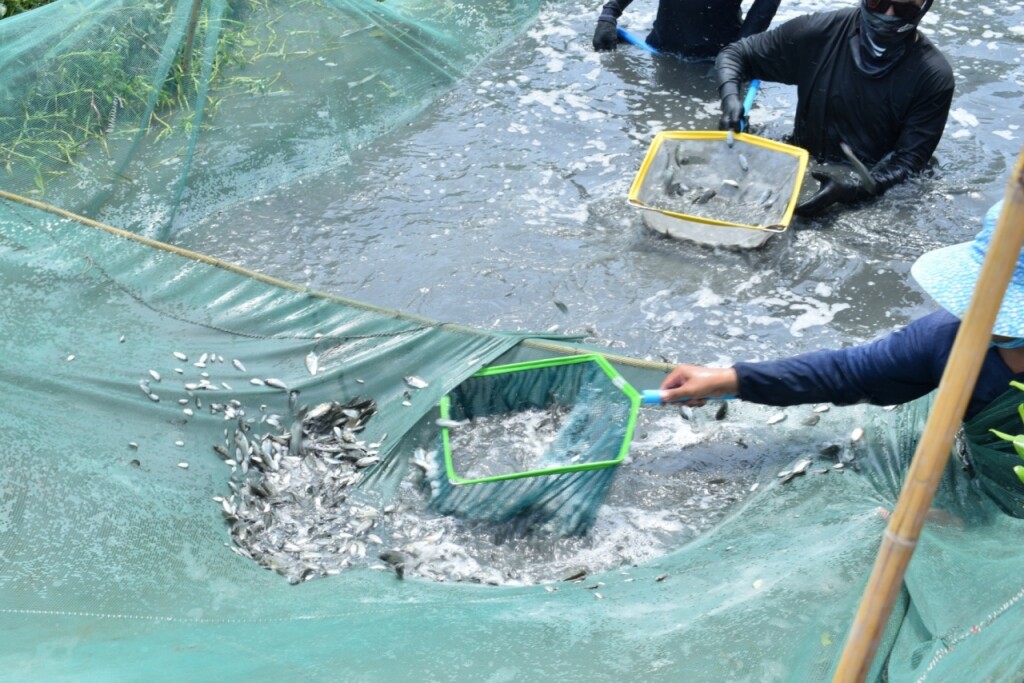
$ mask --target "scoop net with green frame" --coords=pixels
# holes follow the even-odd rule
[[[595,353],[488,367],[474,374],[440,401],[442,467],[429,467],[433,507],[445,514],[495,522],[515,521],[530,528],[542,524],[564,533],[578,533],[588,529],[611,481],[614,468],[627,457],[642,397],[605,359]]]

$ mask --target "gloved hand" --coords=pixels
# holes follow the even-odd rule
[[[719,130],[732,130],[740,133],[740,126],[741,122],[744,117],[742,104],[737,94],[728,94],[723,97],[721,104],[722,113],[719,125]]]
[[[596,51],[613,51],[617,49],[618,39],[617,27],[615,23],[602,20],[598,20],[593,37],[593,46]]]
[[[872,195],[862,185],[859,181],[837,178],[825,172],[819,171],[812,171],[812,177],[820,182],[819,190],[809,198],[795,207],[794,213],[799,216],[806,217],[818,216],[835,203],[853,203]]]

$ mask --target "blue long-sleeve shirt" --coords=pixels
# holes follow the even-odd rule
[[[892,405],[906,402],[925,395],[937,388],[946,365],[961,321],[945,310],[922,317],[894,333],[871,343],[838,350],[823,350],[774,361],[736,364],[740,399],[756,403],[781,406],[826,402],[842,405],[867,402],[878,405]],[[1014,374],[994,348],[988,348],[977,381],[966,410],[965,419],[969,419],[1008,389],[1010,380],[1024,381],[1024,373]]]

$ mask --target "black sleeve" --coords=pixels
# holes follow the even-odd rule
[[[613,24],[617,24],[617,20],[632,1],[633,0],[609,0],[602,8],[599,21],[605,21]]]
[[[754,0],[754,2],[744,19],[741,30],[740,38],[744,38],[767,30],[780,4],[780,0]]]
[[[927,394],[937,387],[960,322],[949,313],[942,311],[922,318],[896,332],[871,343],[839,350],[818,351],[776,361],[736,364],[740,399],[757,403],[781,406],[823,402],[845,405],[866,401],[880,406],[903,403]]]
[[[895,149],[881,160],[870,172],[877,185],[876,194],[881,193],[925,168],[937,146],[943,133],[954,92],[954,83],[952,72],[942,68],[921,74],[914,85],[914,105],[903,121]]]
[[[772,30],[748,36],[723,48],[716,59],[716,68],[720,96],[739,93],[740,84],[755,78],[792,85],[796,85],[800,76],[801,57],[809,53],[805,43],[809,45],[818,40],[826,25],[819,15],[803,15],[786,22]]]

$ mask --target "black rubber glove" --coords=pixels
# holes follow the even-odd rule
[[[823,171],[812,171],[812,177],[820,182],[819,190],[812,196],[795,207],[794,213],[799,216],[806,217],[818,216],[835,203],[852,203],[870,197],[871,193],[866,190],[859,181],[837,178]]]
[[[613,51],[617,49],[618,39],[617,27],[615,23],[603,20],[598,20],[593,37],[593,46],[596,51]]]
[[[737,94],[727,94],[722,99],[721,105],[722,113],[719,124],[719,130],[731,130],[739,132],[743,118],[743,106]]]

